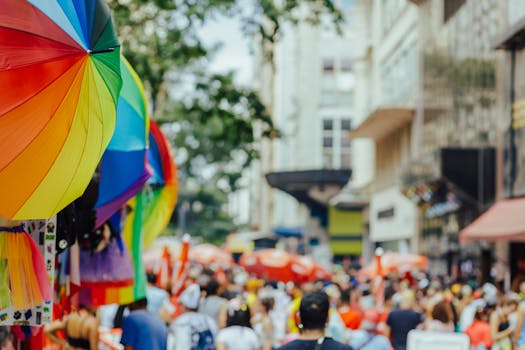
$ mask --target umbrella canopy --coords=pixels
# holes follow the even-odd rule
[[[383,275],[387,275],[391,273],[403,273],[418,269],[425,270],[428,265],[428,258],[424,256],[412,254],[407,254],[392,252],[386,252],[381,258],[381,270]],[[370,278],[376,277],[378,273],[378,267],[375,260],[365,267],[359,272],[361,277]]]
[[[126,239],[130,243],[132,234],[135,235],[138,230],[142,230],[144,248],[150,246],[154,239],[159,236],[168,224],[176,204],[178,192],[177,170],[171,150],[171,145],[156,123],[150,119],[149,148],[147,154],[147,162],[152,174],[140,194],[128,203],[132,208],[138,207],[140,199],[141,210],[135,210],[128,216],[124,230]],[[135,217],[136,212],[142,213],[141,217]]]
[[[332,278],[332,274],[323,267],[312,258],[308,256],[295,255],[291,265],[291,269],[294,275],[294,281],[301,282],[310,282],[318,280],[329,280]]]
[[[117,211],[125,205],[128,200],[138,193],[152,173],[147,169],[146,154],[148,146],[149,119],[147,115],[147,104],[142,83],[140,79],[127,60],[121,56],[120,67],[123,82],[117,105],[117,120],[114,134],[102,158],[100,173],[99,193],[96,205],[97,213],[97,226],[99,226]]]
[[[216,266],[224,269],[231,268],[234,263],[233,259],[230,253],[218,247],[211,244],[201,244],[193,247],[189,250],[189,259],[198,263],[204,266]]]
[[[112,24],[108,7],[103,0],[84,1],[14,0],[0,0],[0,84],[3,88],[0,100],[0,177],[0,215],[12,219],[49,218],[82,194],[87,186],[112,136],[115,125],[116,104],[122,82],[119,61],[120,49]]]
[[[293,280],[294,274],[292,270],[293,256],[288,253],[274,249],[265,249],[243,254],[239,260],[239,264],[246,269],[247,272],[265,280],[272,281],[281,281],[285,282]]]

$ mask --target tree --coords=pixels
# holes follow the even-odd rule
[[[282,23],[286,21],[295,22],[306,20],[316,24],[325,12],[333,17],[336,25],[342,22],[342,14],[335,6],[333,0],[284,0],[279,7],[274,0],[198,0],[108,0],[122,44],[122,51],[143,81],[152,107],[152,117],[162,124],[169,124],[175,132],[171,135],[177,153],[184,155],[184,161],[178,165],[184,181],[182,197],[207,196],[216,200],[217,207],[222,207],[227,200],[227,193],[237,190],[242,173],[258,155],[258,141],[254,136],[254,127],[259,131],[262,138],[279,137],[279,131],[274,127],[271,116],[255,92],[235,85],[232,74],[212,74],[205,69],[206,58],[210,54],[198,38],[197,27],[216,14],[240,15],[247,35],[258,37],[265,56],[271,62],[273,58],[273,46],[279,38]],[[215,220],[228,220],[221,211],[212,212],[217,215],[200,216],[202,220],[209,220],[207,227]],[[301,15],[300,6],[310,6],[309,15],[305,17]],[[183,94],[176,95],[176,90],[184,90]],[[217,195],[216,190],[221,191],[223,195]]]

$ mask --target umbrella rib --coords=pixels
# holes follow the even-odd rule
[[[12,160],[7,163],[4,167],[0,168],[0,171],[2,171],[6,168],[21,154],[33,143],[34,139],[39,136],[49,123],[52,119],[57,110],[59,109],[63,102],[63,100],[54,110],[49,119],[35,135],[32,141],[25,146],[14,156]],[[4,114],[4,115],[20,107],[26,103],[39,94],[55,82],[63,76],[63,74],[61,74],[44,86],[35,94],[31,96],[14,107]],[[68,70],[72,68],[77,63],[75,63],[69,67]],[[64,96],[67,96],[68,92],[67,90]],[[0,114],[0,118],[2,117]]]
[[[6,26],[0,25],[0,28],[3,28],[19,32],[26,33],[30,35],[38,37],[57,43],[61,44],[65,46],[73,48],[86,54],[86,50],[80,46],[73,46],[68,43],[63,42],[55,39],[54,38],[50,38],[40,34],[17,28],[8,27]],[[69,36],[69,33],[68,35],[72,40],[74,43],[78,44],[74,39]]]
[[[82,56],[85,54],[81,53],[70,53],[54,57],[39,61],[35,61],[24,64],[18,65],[12,68],[6,69],[7,70],[9,70],[23,68],[34,65],[47,63],[63,59],[72,56]],[[0,70],[0,72],[5,70]]]

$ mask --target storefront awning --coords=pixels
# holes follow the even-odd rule
[[[299,227],[275,227],[273,230],[274,234],[278,236],[287,237],[295,237],[299,238],[302,237],[303,229]]]
[[[493,46],[495,49],[512,50],[520,50],[525,47],[525,17],[524,17],[513,25],[508,31],[496,39]]]
[[[491,241],[505,240],[510,241],[525,241],[525,198],[519,198],[515,199],[509,199],[503,200],[495,204],[475,221],[460,232],[460,241],[466,241],[482,240]]]
[[[279,172],[274,172],[266,174],[266,178],[270,186],[276,188],[289,194],[300,202],[310,207],[322,206],[324,209],[328,203],[329,199],[336,195],[348,183],[351,173],[349,169],[332,170],[330,169],[319,169],[317,170],[285,171]]]
[[[371,138],[375,140],[381,139],[410,123],[412,121],[415,109],[413,108],[401,108],[397,107],[391,108],[387,107],[383,107],[377,109],[373,112],[356,128],[351,131],[349,135],[351,139],[364,138]]]

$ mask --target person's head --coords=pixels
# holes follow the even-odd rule
[[[255,312],[259,312],[263,314],[268,314],[274,307],[274,299],[271,297],[261,297],[263,298],[258,298],[255,302],[254,306]]]
[[[157,277],[155,273],[151,272],[148,272],[147,275],[147,283],[151,284],[152,285],[156,285],[157,281]]]
[[[142,298],[142,299],[137,300],[129,304],[128,307],[130,311],[141,310],[147,309],[148,303],[147,299],[146,298]]]
[[[206,296],[213,296],[218,295],[219,288],[220,288],[219,284],[216,280],[212,279],[210,279],[207,283],[205,287]]]
[[[406,290],[401,293],[401,298],[399,302],[399,308],[403,310],[409,310],[413,308],[414,306],[415,298],[414,293],[408,290]]]
[[[79,312],[81,310],[83,310],[94,316],[95,316],[97,311],[95,307],[85,304],[79,304],[78,308]]]
[[[244,300],[240,297],[236,297],[228,302],[227,315],[227,319],[226,326],[229,327],[235,326],[246,327],[251,328],[251,314],[250,309]]]
[[[486,322],[487,320],[487,312],[485,308],[479,307],[478,309],[477,307],[474,317],[474,319],[480,321]]]
[[[340,301],[341,305],[349,305],[351,296],[351,289],[349,288],[347,289],[346,289],[341,292]]]
[[[329,300],[327,294],[321,291],[319,292],[313,292],[305,295],[302,299],[300,304],[299,313],[301,324],[303,330],[324,330],[328,319],[329,307]]]
[[[503,312],[505,315],[509,315],[517,310],[519,303],[516,299],[509,299],[501,303],[501,308]]]
[[[13,350],[15,349],[14,344],[14,337],[10,330],[11,329],[7,326],[0,326],[0,350]]]
[[[187,311],[193,312],[197,311],[199,306],[201,295],[201,291],[199,285],[193,284],[186,288],[180,296],[179,299],[180,304],[184,307],[184,311],[189,312]]]
[[[361,323],[361,329],[362,329],[369,332],[375,332],[377,329],[378,325],[380,322],[380,313],[375,310],[370,309],[370,310],[365,311],[362,322]]]
[[[438,303],[433,307],[431,317],[432,315],[432,319],[439,321],[446,324],[450,322],[452,320],[452,316],[450,306],[446,301],[442,301]]]
[[[257,292],[264,284],[265,283],[261,280],[255,278],[251,278],[246,282],[245,287],[246,291],[250,293],[257,293]]]

